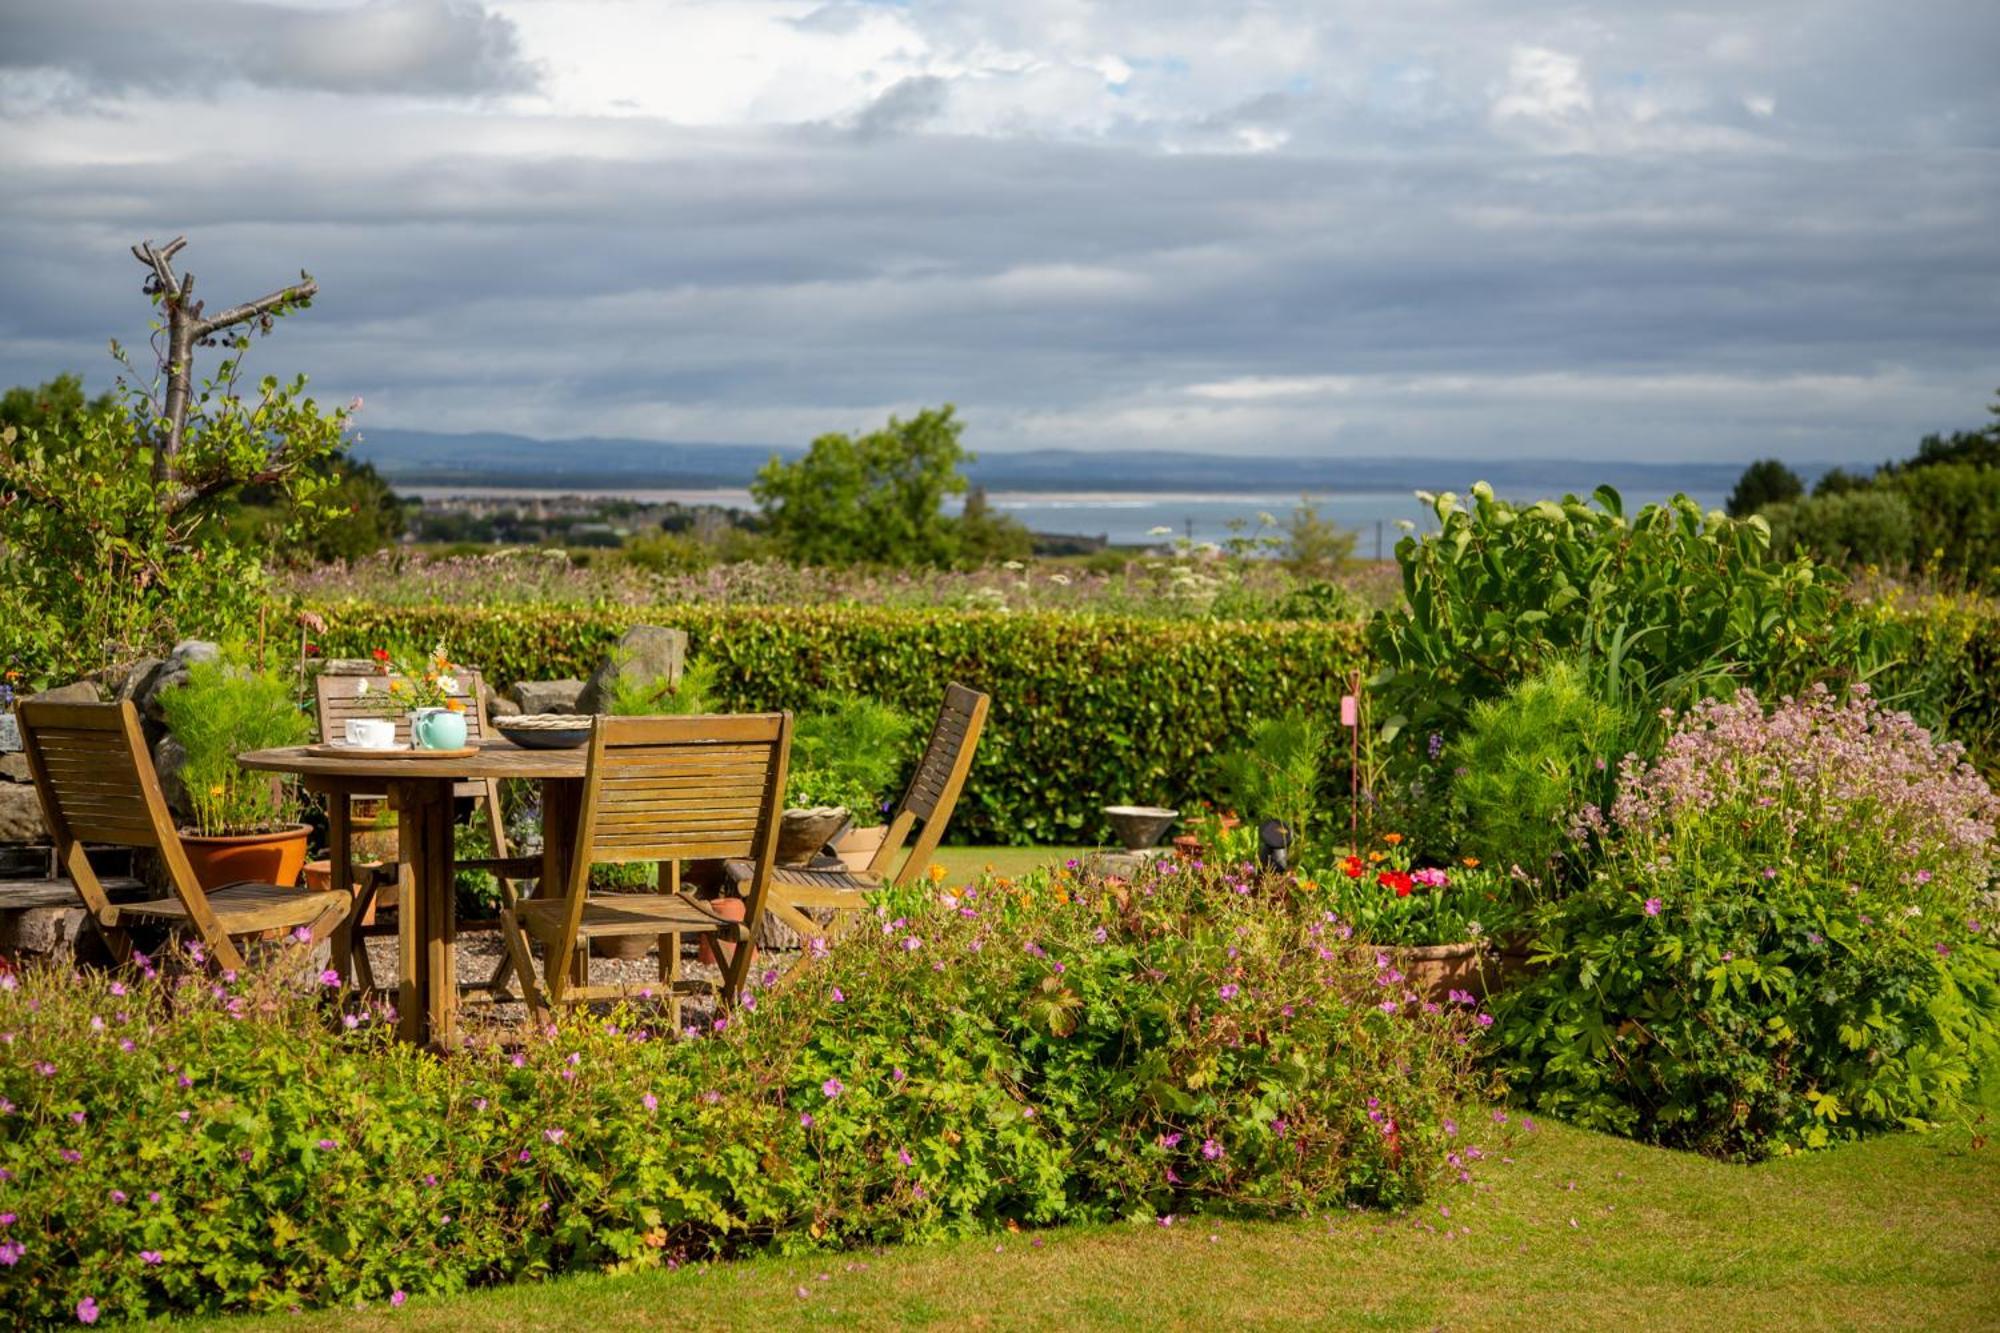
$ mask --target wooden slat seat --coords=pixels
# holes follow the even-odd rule
[[[216,918],[230,934],[245,934],[307,925],[344,904],[348,896],[336,890],[305,891],[246,881],[207,892],[206,899]],[[118,909],[121,918],[139,918],[186,922],[188,906],[175,896],[121,904]]]
[[[990,697],[956,682],[949,684],[925,751],[876,851],[863,872],[780,866],[772,868],[769,913],[800,934],[802,941],[817,938],[829,941],[849,929],[865,908],[864,894],[888,884],[904,884],[925,872],[942,839],[969,772],[990,704]],[[740,891],[754,870],[750,863],[736,859],[725,864],[725,878]],[[891,878],[889,866],[921,820],[917,842]],[[806,908],[833,909],[832,920],[823,924],[804,914]],[[801,953],[800,966],[811,955]]]
[[[742,925],[719,915],[700,902],[675,894],[625,893],[587,896],[577,929],[578,938],[610,938],[635,935],[656,936],[664,934],[716,934],[731,940],[741,938]],[[559,940],[566,921],[567,905],[563,900],[530,900],[520,902],[516,911],[527,934],[545,944]]]

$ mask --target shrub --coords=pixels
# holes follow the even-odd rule
[[[1473,705],[1463,741],[1443,751],[1458,775],[1452,787],[1462,810],[1461,848],[1500,868],[1520,867],[1541,882],[1551,879],[1563,859],[1582,851],[1569,829],[1580,800],[1605,805],[1615,787],[1617,765],[1633,728],[1627,716],[1594,694],[1581,668],[1559,659],[1528,676],[1501,698]]]
[[[333,1304],[766,1248],[797,1251],[1033,1225],[1211,1211],[1263,1216],[1413,1202],[1468,1150],[1447,1117],[1468,1084],[1469,1010],[1385,1009],[1371,969],[1326,946],[1316,900],[1285,881],[1178,871],[1120,886],[1063,875],[903,902],[791,979],[767,971],[735,1015],[677,1036],[630,1012],[567,1018],[553,1037],[437,1058],[395,1044],[370,1013],[351,1032],[267,973],[213,985],[205,976],[82,978],[39,969],[0,992],[0,1029],[15,1035],[0,1081],[0,1208],[9,1214],[0,1300],[24,1324],[68,1323],[86,1298],[110,1317]]]
[[[1775,696],[1824,681],[1865,680],[1886,657],[1874,627],[1842,594],[1840,577],[1803,559],[1780,563],[1769,556],[1765,525],[1705,514],[1685,496],[1626,517],[1617,491],[1601,486],[1589,504],[1575,497],[1518,506],[1499,500],[1480,482],[1467,510],[1449,493],[1435,498],[1440,532],[1398,542],[1407,605],[1377,613],[1368,631],[1385,731],[1402,738],[1406,767],[1415,766],[1417,739],[1440,734],[1448,746],[1459,738],[1474,704],[1503,696],[1522,678],[1558,657],[1574,660],[1588,672],[1604,700],[1649,723],[1662,710],[1744,686]],[[1650,729],[1635,740],[1646,753],[1655,739]]]
[[[1227,792],[1238,813],[1250,824],[1273,818],[1283,821],[1291,832],[1295,855],[1314,842],[1320,829],[1321,793],[1324,763],[1334,734],[1322,719],[1302,712],[1256,723],[1247,746],[1223,756],[1222,769]]]
[[[625,628],[643,622],[676,626],[689,632],[692,652],[715,666],[717,706],[730,711],[789,709],[803,716],[828,692],[863,693],[916,718],[934,717],[945,682],[955,679],[993,695],[993,706],[951,834],[954,840],[1055,844],[1082,836],[1109,800],[1187,805],[1220,791],[1219,755],[1244,745],[1253,720],[1293,711],[1337,719],[1344,678],[1360,664],[1359,630],[1353,622],[1228,622],[843,606],[764,607],[705,604],[647,608],[381,607],[353,603],[321,609],[329,626],[319,641],[328,656],[358,655],[379,642],[444,638],[496,683],[586,675]]]
[[[1609,862],[1587,888],[1543,912],[1535,948],[1550,968],[1505,1003],[1502,1064],[1511,1083],[1539,1107],[1593,1127],[1736,1159],[1820,1145],[1874,1130],[1940,1121],[1961,1107],[1976,1070],[2000,1049],[2000,953],[1989,943],[1990,905],[1980,905],[1994,872],[1996,799],[1956,750],[1863,696],[1841,703],[1820,689],[1765,713],[1751,694],[1698,706],[1683,718],[1659,759],[1634,773],[1602,825]]]
[[[795,722],[787,798],[793,806],[846,806],[859,824],[867,824],[879,815],[911,757],[911,747],[918,725],[911,716],[860,694],[831,695]]]
[[[1802,498],[1768,506],[1759,512],[1771,526],[1773,551],[1787,555],[1800,551],[1839,566],[1872,566],[1893,571],[1909,568],[1916,550],[1915,519],[1908,501],[1892,490],[1868,487]]]

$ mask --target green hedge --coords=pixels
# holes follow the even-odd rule
[[[1107,837],[1099,808],[1111,802],[1183,804],[1215,795],[1220,783],[1216,757],[1243,742],[1253,721],[1297,708],[1335,717],[1348,673],[1362,664],[1359,623],[1164,621],[1138,618],[850,607],[380,608],[347,604],[324,609],[323,649],[330,655],[360,655],[379,644],[447,640],[456,659],[483,669],[494,683],[586,676],[624,629],[639,622],[686,629],[695,654],[717,665],[723,705],[733,710],[804,709],[827,690],[854,690],[878,697],[928,720],[947,681],[957,680],[993,695],[992,714],[952,830],[954,840],[1054,844]]]

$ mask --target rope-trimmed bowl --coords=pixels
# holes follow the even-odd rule
[[[533,714],[492,719],[493,727],[511,742],[524,748],[539,749],[565,749],[578,748],[589,743],[594,719],[590,715],[568,714]]]

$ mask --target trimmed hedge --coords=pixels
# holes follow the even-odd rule
[[[1359,622],[1169,621],[1056,613],[1021,614],[843,606],[798,607],[682,606],[645,608],[381,608],[347,604],[325,609],[324,652],[360,656],[379,644],[448,641],[454,658],[483,669],[493,682],[587,676],[622,631],[639,622],[687,630],[694,654],[716,665],[722,705],[730,710],[808,709],[823,691],[859,691],[906,709],[929,725],[946,682],[954,679],[993,695],[992,711],[970,780],[953,822],[953,839],[1023,845],[1094,841],[1109,835],[1099,807],[1118,802],[1184,805],[1220,790],[1217,756],[1244,744],[1254,721],[1297,709],[1335,718],[1349,672],[1363,665]]]
[[[854,690],[881,698],[928,722],[947,680],[957,679],[993,695],[993,710],[967,792],[954,819],[953,838],[1011,844],[1058,844],[1109,837],[1098,808],[1114,801],[1190,805],[1223,790],[1217,757],[1246,744],[1255,722],[1296,708],[1334,718],[1350,671],[1368,669],[1362,621],[1179,621],[1052,612],[1008,613],[922,608],[686,605],[654,607],[378,607],[347,603],[325,608],[324,651],[356,656],[391,642],[425,645],[444,637],[458,659],[483,668],[494,683],[587,676],[626,627],[643,622],[686,629],[695,653],[717,664],[723,706],[733,710],[808,709],[825,690]],[[1870,604],[1865,613],[1902,629],[1897,660],[1873,680],[1880,698],[1965,746],[1988,778],[2000,777],[2000,608],[1983,599],[1930,597]]]

